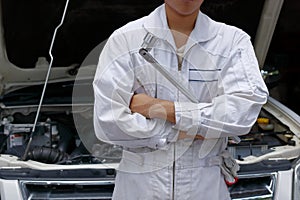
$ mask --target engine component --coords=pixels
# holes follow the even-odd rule
[[[260,129],[264,131],[270,131],[274,130],[274,124],[270,123],[270,119],[268,118],[261,117],[257,119],[257,124]]]
[[[13,148],[17,146],[21,146],[24,145],[30,134],[33,126],[32,124],[15,124],[7,123],[5,124],[4,125],[4,133],[7,137],[8,135],[7,142],[7,149]],[[51,127],[52,125],[48,123],[39,123],[35,132],[35,136],[34,143],[35,145],[51,147],[58,139],[57,137],[52,137],[52,132],[51,134],[52,129]]]
[[[45,163],[51,164],[59,162],[68,158],[68,156],[66,153],[62,152],[57,149],[54,149],[46,147],[34,147],[33,149],[28,152],[28,159],[29,159]]]
[[[39,122],[36,127],[28,154],[29,159],[45,163],[56,163],[64,160],[68,158],[68,154],[66,153],[72,143],[72,139],[73,139],[71,131],[66,127],[56,122],[54,122],[47,118],[46,122]],[[0,131],[0,135],[2,136],[1,150],[8,154],[13,155],[20,157],[24,154],[26,146],[33,128],[33,124],[14,124],[4,119],[2,123],[1,127],[3,131]]]

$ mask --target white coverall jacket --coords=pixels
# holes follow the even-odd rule
[[[260,73],[255,54],[248,35],[241,30],[231,26],[215,22],[200,11],[194,28],[186,45],[181,67],[178,63],[178,58],[176,54],[176,47],[171,33],[168,28],[164,4],[155,10],[148,16],[132,22],[115,31],[107,42],[100,56],[98,66],[93,85],[95,94],[94,123],[96,135],[101,140],[124,147],[123,156],[117,173],[113,198],[119,200],[163,200],[167,199],[186,200],[221,200],[230,199],[229,193],[219,166],[220,162],[218,155],[226,148],[228,136],[247,134],[256,120],[262,105],[266,103],[268,92]],[[175,102],[176,124],[159,119],[148,119],[137,113],[132,113],[129,107],[132,95],[139,92],[158,98]],[[177,78],[181,79],[185,85],[195,94],[200,103],[192,103],[167,80],[139,55],[139,50],[148,31],[158,38],[150,53]],[[177,140],[178,130],[186,131],[190,135],[199,134],[207,140],[195,140],[191,139]]]

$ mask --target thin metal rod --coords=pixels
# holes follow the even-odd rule
[[[22,158],[22,160],[26,160],[29,149],[32,141],[33,135],[35,131],[36,127],[38,121],[41,108],[46,90],[50,74],[53,63],[54,57],[53,59],[52,51],[56,37],[57,31],[62,25],[64,22],[69,2],[69,0],[66,0],[66,4],[65,5],[63,14],[59,25],[55,28],[51,43],[49,50],[50,62],[46,76],[43,89],[39,103],[35,119],[29,141],[26,147],[25,152]]]

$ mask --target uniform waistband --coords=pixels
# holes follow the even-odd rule
[[[141,172],[148,172],[158,170],[167,167],[173,166],[174,158],[174,156],[171,151],[166,151],[160,150],[144,153],[137,153],[124,150],[123,149],[123,153],[122,160],[119,166],[119,170],[136,173]],[[222,162],[222,158],[219,156],[210,156],[202,159],[198,158],[199,159],[195,160],[190,164],[185,166],[181,166],[180,169],[188,168],[207,167],[216,166],[220,166]]]

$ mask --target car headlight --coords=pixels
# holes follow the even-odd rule
[[[294,170],[294,185],[293,192],[294,198],[292,199],[296,200],[300,200],[300,159],[298,159],[298,161],[296,163]]]

